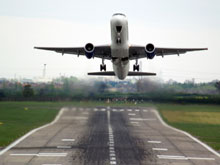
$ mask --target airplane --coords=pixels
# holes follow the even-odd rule
[[[128,21],[125,14],[119,13],[114,13],[110,21],[111,29],[111,45],[105,45],[95,46],[91,43],[87,43],[84,47],[34,47],[35,49],[39,49],[53,51],[64,54],[74,54],[78,56],[82,55],[87,57],[88,59],[97,58],[102,58],[102,63],[100,66],[100,72],[96,72],[88,73],[88,75],[105,76],[116,76],[118,79],[123,80],[128,76],[153,76],[157,73],[143,72],[139,72],[140,66],[139,68],[138,59],[142,58],[146,58],[152,60],[156,56],[161,56],[163,57],[167,55],[178,55],[183,54],[187,52],[192,51],[208,50],[208,48],[166,48],[156,47],[151,43],[146,44],[146,46],[132,45],[129,44],[128,35]],[[111,60],[113,65],[113,71],[106,71],[106,66],[103,60]],[[130,60],[137,60],[133,66],[133,72],[129,71],[130,64]]]

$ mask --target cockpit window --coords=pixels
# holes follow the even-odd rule
[[[120,15],[126,17],[126,15],[122,13],[116,13],[114,14],[113,15],[113,16]]]
[[[122,29],[122,26],[116,26],[116,29],[118,33],[120,33]]]

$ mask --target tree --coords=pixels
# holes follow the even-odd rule
[[[220,81],[219,81],[215,83],[215,86],[220,93]]]
[[[26,84],[28,85],[24,85],[23,94],[24,97],[30,97],[34,96],[34,90],[32,89],[30,84]]]

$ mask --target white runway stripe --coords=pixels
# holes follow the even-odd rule
[[[61,164],[41,164],[44,165],[63,165]]]
[[[57,146],[58,149],[69,149],[73,147],[70,146]]]
[[[137,115],[134,113],[128,113],[128,115],[133,116]]]
[[[152,150],[159,151],[167,151],[169,149],[165,148],[152,148]]]
[[[132,124],[139,124],[139,122],[129,122]]]
[[[67,153],[45,153],[31,154],[26,154],[22,153],[20,154],[9,154],[12,156],[30,156],[45,157],[66,157],[67,155]]]
[[[76,140],[74,139],[62,139],[62,141],[67,142],[72,142]]]
[[[148,143],[153,143],[158,144],[162,142],[160,141],[148,141]]]
[[[153,121],[157,119],[153,118],[129,118],[130,120],[143,121]]]
[[[160,159],[168,159],[183,160],[216,160],[213,158],[207,158],[201,157],[203,158],[199,157],[187,157],[183,156],[169,155],[158,155],[156,156]]]

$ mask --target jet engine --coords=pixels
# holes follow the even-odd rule
[[[86,57],[89,59],[91,59],[93,57],[95,48],[93,44],[91,43],[87,43],[84,48]]]
[[[145,51],[147,55],[148,60],[149,59],[153,59],[155,55],[155,48],[153,44],[150,43],[145,46]]]

